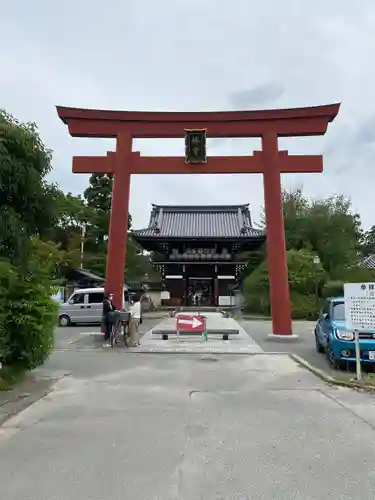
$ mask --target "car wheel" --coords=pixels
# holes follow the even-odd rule
[[[316,351],[319,353],[323,353],[325,350],[321,343],[320,342],[317,334],[315,331],[315,335]]]
[[[70,325],[71,324],[69,316],[65,315],[63,315],[59,317],[59,324],[61,327],[65,327]]]
[[[341,361],[336,358],[335,357],[334,353],[330,344],[328,343],[325,352],[326,350],[326,353],[327,361],[331,369],[335,370],[340,369],[342,364]]]

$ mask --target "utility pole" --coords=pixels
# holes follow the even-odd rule
[[[81,236],[80,255],[80,267],[82,270],[83,266],[84,248],[84,243],[86,232],[86,223],[84,222],[81,227]]]

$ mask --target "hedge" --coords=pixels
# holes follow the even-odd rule
[[[56,325],[58,310],[57,304],[51,299],[50,289],[36,273],[23,274],[15,267],[5,261],[0,261],[0,361],[5,365],[19,366],[29,370],[43,363],[50,353],[53,347],[54,330]]]
[[[293,318],[298,319],[316,319],[320,306],[318,293],[326,278],[326,274],[320,264],[314,264],[314,260],[315,254],[305,250],[291,250],[287,252],[292,313]],[[244,284],[245,310],[251,313],[255,313],[263,315],[270,315],[269,282],[267,264],[266,260],[255,269],[251,275],[246,278]]]

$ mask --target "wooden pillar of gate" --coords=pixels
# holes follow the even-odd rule
[[[112,200],[107,251],[107,259],[105,288],[107,292],[114,294],[114,302],[117,308],[122,308],[123,304],[123,289],[125,278],[126,253],[128,226],[129,202],[131,177],[130,170],[130,166],[132,150],[132,137],[128,134],[124,134],[120,133],[117,137],[116,148],[116,153],[114,156],[114,172],[112,194]]]
[[[262,154],[264,162],[264,188],[265,208],[267,239],[267,252],[271,307],[273,328],[273,334],[287,336],[292,334],[291,309],[289,290],[287,260],[282,199],[281,177],[280,170],[278,163],[278,140],[276,132],[267,132],[262,137]]]

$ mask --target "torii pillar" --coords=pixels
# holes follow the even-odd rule
[[[100,157],[73,157],[73,173],[112,173],[114,177],[108,247],[106,279],[106,290],[114,293],[117,307],[121,307],[122,302],[126,253],[128,212],[131,174],[216,174],[261,173],[264,179],[264,188],[270,294],[274,338],[293,338],[283,214],[281,180],[281,173],[307,173],[323,171],[323,155],[289,155],[287,151],[278,151],[278,137],[325,135],[329,122],[333,121],[339,111],[340,103],[322,106],[301,108],[255,111],[184,113],[156,112],[132,112],[93,110],[77,108],[56,107],[62,121],[68,125],[70,134],[74,137],[116,138],[116,151]],[[240,137],[262,137],[262,151],[255,151],[252,156],[232,157],[209,157],[207,164],[195,165],[186,164],[183,157],[144,157],[132,150],[132,138],[184,138],[186,129],[206,129],[209,138]]]
[[[277,134],[271,131],[262,135],[262,154],[266,167],[263,174],[264,190],[267,243],[267,258],[269,278],[270,298],[272,317],[274,335],[290,336],[292,332],[291,309],[286,248],[282,197],[281,174],[278,161],[279,155]]]
[[[111,210],[108,238],[105,287],[106,291],[114,294],[114,302],[117,308],[123,308],[123,291],[125,276],[125,270],[127,241],[129,206],[131,175],[129,169],[125,167],[131,163],[132,147],[132,138],[130,134],[126,133],[121,133],[117,136],[116,145],[116,153],[113,157],[113,180]]]

